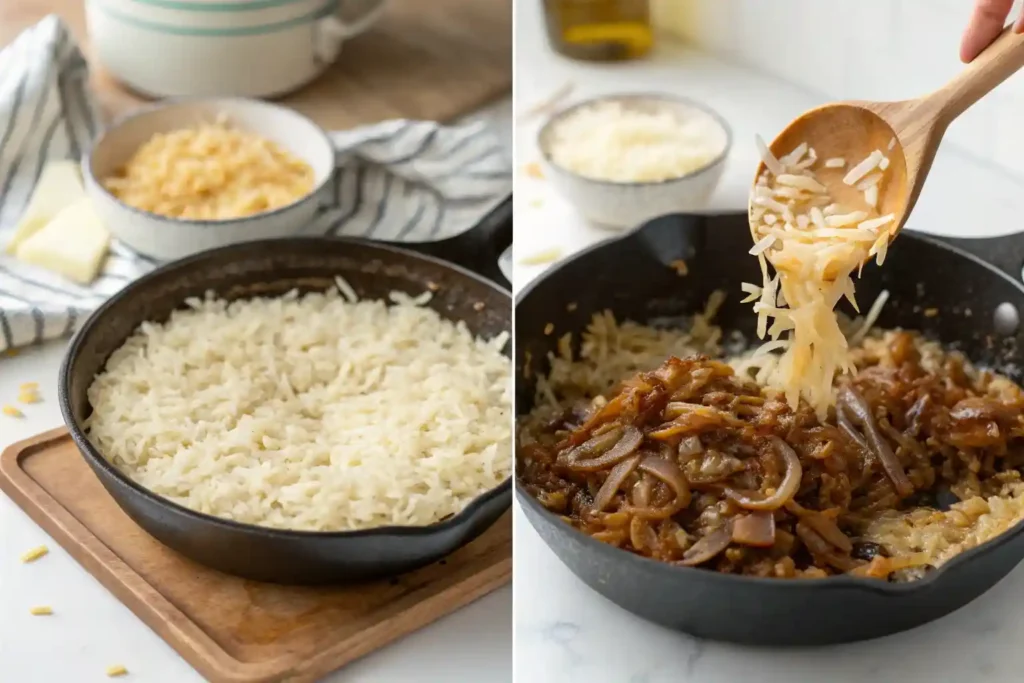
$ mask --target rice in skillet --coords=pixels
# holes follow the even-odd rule
[[[94,411],[86,424],[90,440],[107,459],[140,485],[187,507],[222,518],[278,528],[325,531],[362,529],[385,525],[427,525],[459,511],[473,498],[507,478],[511,469],[511,409],[510,362],[501,352],[507,333],[489,341],[474,338],[463,323],[451,323],[424,306],[430,293],[415,298],[393,292],[391,306],[382,301],[357,301],[347,284],[339,280],[340,291],[228,302],[211,297],[191,300],[165,324],[144,323],[112,357],[87,392]]]

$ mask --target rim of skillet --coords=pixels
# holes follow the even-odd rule
[[[513,475],[509,476],[496,486],[483,491],[469,502],[463,509],[446,519],[423,526],[390,525],[346,531],[316,531],[284,529],[240,522],[203,513],[184,506],[149,490],[123,473],[99,453],[86,436],[72,410],[69,388],[72,362],[78,355],[87,333],[102,321],[108,311],[132,293],[149,285],[151,281],[171,270],[186,268],[220,253],[266,245],[281,248],[283,243],[292,242],[314,243],[325,241],[323,237],[298,236],[289,238],[275,238],[238,243],[207,250],[160,266],[131,282],[108,299],[90,315],[73,337],[63,358],[58,376],[59,392],[58,400],[63,418],[74,442],[83,456],[127,487],[148,500],[194,520],[242,532],[255,533],[289,539],[308,538],[352,538],[377,535],[387,535],[403,537],[426,536],[456,528],[474,516],[479,508],[511,489]],[[359,238],[331,237],[330,241],[374,248],[387,253],[413,257],[450,270],[483,284],[508,297],[511,305],[511,293],[503,287],[461,266],[410,250]]]
[[[622,93],[599,95],[582,100],[550,114],[538,131],[536,137],[537,146],[544,161],[557,171],[579,180],[604,186],[630,188],[665,186],[690,179],[715,169],[726,161],[733,145],[733,132],[725,118],[714,109],[700,101],[679,95],[639,91]],[[672,105],[684,105],[700,111],[711,117],[724,133],[726,138],[725,145],[719,154],[699,168],[682,175],[655,181],[615,181],[583,175],[566,168],[553,160],[549,147],[544,142],[549,130],[571,113],[580,109],[600,102],[633,101],[639,100]]]
[[[985,542],[959,553],[942,565],[933,569],[921,578],[899,583],[894,583],[877,579],[853,576],[845,573],[812,580],[792,580],[725,573],[700,568],[675,565],[641,556],[596,540],[563,521],[518,485],[515,490],[519,499],[539,513],[576,536],[586,545],[598,553],[611,553],[627,563],[633,562],[644,568],[669,576],[702,576],[710,581],[756,585],[786,590],[801,590],[808,585],[831,589],[846,589],[867,590],[890,595],[903,595],[933,587],[952,568],[975,559],[1009,542],[1024,531],[1024,520],[1020,520],[1014,525]],[[593,252],[636,237],[643,225],[624,234],[600,241],[582,250],[538,275],[518,291],[515,296],[513,314],[517,306],[548,278],[573,261],[589,256]],[[942,248],[983,267],[1011,285],[1024,296],[1024,284],[973,254],[933,236],[911,230],[904,230],[900,235]],[[735,216],[744,216],[743,212],[735,212]]]
[[[92,170],[92,160],[95,150],[114,132],[130,121],[181,105],[223,102],[233,102],[286,112],[304,121],[319,133],[325,149],[330,150],[331,156],[337,156],[332,142],[327,131],[307,116],[293,109],[271,102],[252,98],[229,96],[222,97],[210,96],[181,96],[168,98],[140,107],[111,121],[90,143],[82,157],[79,165],[86,180],[109,199],[134,214],[169,224],[202,227],[213,227],[235,225],[283,213],[316,197],[329,185],[336,173],[336,167],[331,169],[310,191],[289,203],[273,209],[238,217],[219,219],[191,219],[168,216],[141,209],[126,203],[109,191]]]

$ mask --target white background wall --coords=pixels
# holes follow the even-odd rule
[[[918,96],[940,86],[962,67],[958,58],[960,36],[970,15],[972,0],[655,0],[655,19],[661,28],[677,35],[703,49],[792,82],[820,96],[822,101],[855,99],[896,100]],[[965,113],[948,129],[946,140],[980,160],[996,165],[1024,181],[1024,71],[1010,79]],[[1017,17],[1022,3],[1018,0],[1011,17]]]

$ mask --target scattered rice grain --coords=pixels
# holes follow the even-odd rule
[[[41,545],[22,554],[20,559],[22,563],[30,563],[36,561],[49,553],[47,545]]]
[[[519,262],[524,265],[540,265],[554,262],[561,258],[562,254],[562,250],[556,246],[524,257]]]

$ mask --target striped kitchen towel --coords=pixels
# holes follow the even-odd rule
[[[26,31],[0,53],[0,351],[68,335],[85,316],[124,285],[159,264],[115,241],[101,277],[88,287],[79,286],[52,273],[22,264],[1,252],[10,237],[46,161],[56,159],[78,159],[104,123],[88,87],[88,67],[71,34],[57,16],[50,16]],[[346,235],[393,241],[421,242],[447,238],[469,229],[512,191],[511,163],[495,133],[483,123],[450,127],[424,121],[397,120],[330,134],[338,150],[339,168],[330,200],[311,224],[296,227],[296,234]]]

